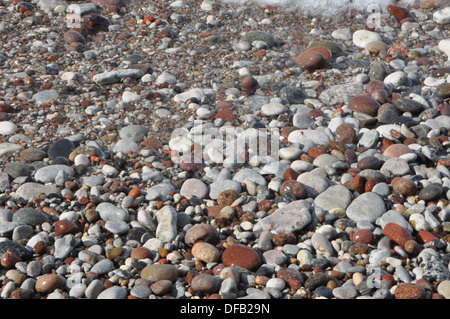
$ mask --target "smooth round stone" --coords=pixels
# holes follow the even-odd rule
[[[267,288],[271,288],[276,290],[279,291],[283,290],[285,286],[285,282],[283,279],[277,278],[271,278],[267,281],[266,286]]]
[[[399,178],[399,179],[395,181],[393,185],[393,189],[394,193],[405,197],[407,196],[411,196],[416,195],[417,191],[417,187],[413,181],[405,178]]]
[[[332,36],[335,40],[339,40],[348,41],[352,39],[352,34],[350,28],[341,28],[343,29],[338,29],[333,31],[331,34]]]
[[[13,222],[22,223],[33,226],[34,227],[42,224],[43,223],[48,221],[48,219],[46,215],[42,212],[38,210],[31,208],[22,208],[13,214],[12,219]]]
[[[307,190],[305,186],[299,182],[294,180],[287,180],[281,184],[280,189],[279,191],[281,196],[282,196],[287,193],[294,195],[297,199],[301,199],[306,198],[307,194]]]
[[[450,7],[448,6],[434,12],[433,15],[433,20],[437,22],[439,24],[449,24],[450,22]]]
[[[36,172],[34,176],[35,180],[42,183],[50,183],[54,182],[58,175],[58,173],[62,172],[63,174],[67,174],[67,176],[74,176],[75,172],[73,168],[69,166],[65,165],[56,164],[54,165],[50,165],[39,168]]]
[[[219,234],[215,228],[209,224],[195,224],[195,225],[188,229],[186,232],[184,239],[185,243],[190,246],[193,246],[196,242],[201,241],[211,240],[214,242],[218,242],[219,238]]]
[[[175,238],[177,234],[177,213],[175,209],[171,206],[165,206],[156,213],[158,224],[156,231],[156,237],[160,239],[164,242],[172,242]]]
[[[256,223],[253,229],[254,232],[261,230],[262,231],[266,230],[271,231],[278,233],[286,233],[298,230],[300,230],[310,223],[311,219],[312,218],[307,205],[304,201],[298,200],[300,201],[294,201],[276,210],[271,214],[263,218]]]
[[[450,83],[443,83],[439,85],[436,88],[435,94],[441,98],[443,99],[447,99],[450,98]]]
[[[401,71],[396,71],[386,76],[383,81],[384,81],[385,84],[394,88],[396,88],[402,85],[404,85],[407,79],[407,76],[405,72]]]
[[[243,36],[240,41],[243,42],[247,42],[251,44],[255,41],[260,41],[264,42],[270,47],[271,47],[276,44],[276,40],[273,35],[267,32],[263,31],[250,31],[243,35]]]
[[[90,160],[89,157],[84,154],[79,154],[75,156],[74,161],[75,166],[82,166],[86,167],[90,164]]]
[[[341,208],[346,209],[350,203],[352,199],[351,193],[347,187],[339,185],[333,185],[325,190],[325,191],[320,193],[314,200],[315,205],[329,211],[335,208]]]
[[[340,125],[336,128],[335,136],[335,140],[342,143],[347,144],[354,144],[358,138],[354,129],[350,124],[345,123]]]
[[[212,275],[206,274],[199,274],[192,279],[191,283],[191,287],[194,291],[198,292],[211,293],[215,293],[219,291],[220,289],[221,284],[222,280],[219,278]]]
[[[106,258],[104,259],[103,259],[94,264],[90,270],[90,272],[94,273],[95,274],[105,274],[113,270],[114,270],[114,265],[112,261]]]
[[[363,113],[374,117],[377,116],[378,110],[381,104],[371,97],[362,95],[352,97],[349,102],[349,108],[354,111],[357,112]]]
[[[284,148],[281,148],[278,152],[279,156],[283,159],[291,160],[295,160],[296,159],[301,155],[302,151],[301,149],[293,147],[288,147]]]
[[[314,198],[327,189],[330,185],[329,180],[316,174],[308,172],[307,172],[300,174],[297,179],[297,181],[301,183],[306,187],[308,195],[308,197],[312,197]]]
[[[1,121],[0,124],[0,134],[6,136],[13,135],[17,130],[17,126],[13,123],[9,121]]]
[[[178,272],[176,266],[169,264],[160,264],[156,263],[147,266],[141,270],[140,277],[154,282],[161,280],[169,280],[173,282],[176,282]]]
[[[191,252],[194,257],[207,263],[212,262],[216,262],[219,260],[220,254],[219,250],[211,244],[203,242],[197,242],[192,248]]]
[[[148,128],[142,125],[129,125],[124,127],[119,131],[119,135],[121,139],[131,139],[136,142],[141,142],[146,136],[148,132]]]
[[[353,33],[353,37],[352,38],[354,45],[355,45],[360,48],[365,48],[367,44],[371,42],[378,41],[382,42],[382,37],[377,33],[371,31],[365,30],[358,30]]]
[[[63,138],[50,145],[50,146],[47,152],[50,159],[55,159],[59,157],[69,158],[70,153],[74,150],[75,146],[73,142],[71,140]]]
[[[388,171],[392,173],[394,175],[402,176],[407,174],[410,172],[410,168],[408,163],[405,159],[401,158],[394,158],[396,157],[388,159],[381,167],[380,170],[383,171]]]
[[[130,291],[130,295],[135,297],[139,299],[143,299],[147,298],[151,295],[152,291],[151,288],[143,285],[140,285],[135,287]]]
[[[312,70],[323,68],[326,64],[326,59],[323,54],[319,53],[320,52],[309,51],[305,51],[297,56],[295,60],[296,65],[300,67],[303,67],[307,69]]]
[[[240,244],[235,244],[230,246],[223,252],[222,256],[222,260],[223,264],[227,267],[234,265],[250,270],[255,270],[261,266],[262,262],[261,258],[257,252],[253,249],[244,245]]]
[[[167,294],[173,286],[173,282],[170,280],[164,279],[166,280],[160,280],[154,283],[149,287],[150,289],[155,295],[160,296]]]
[[[118,153],[118,152],[125,153],[129,152],[134,153],[136,153],[138,150],[139,146],[136,142],[131,139],[125,138],[126,139],[121,139],[115,144],[113,148],[113,152]]]
[[[85,43],[85,39],[83,35],[77,31],[68,31],[64,33],[64,41],[69,44],[75,42]]]
[[[333,248],[331,244],[324,234],[317,232],[312,235],[311,239],[311,243],[314,248],[315,249],[317,254],[324,255],[322,256],[328,257],[333,255]]]
[[[366,50],[373,54],[377,54],[380,52],[386,52],[387,50],[387,46],[384,42],[380,41],[370,41],[372,42],[368,42],[365,47]]]
[[[421,286],[416,284],[410,283],[402,283],[396,288],[395,293],[395,299],[425,299],[426,297],[426,293],[425,289]]]
[[[443,296],[444,296],[445,299],[450,299],[450,280],[445,280],[441,282],[440,282],[438,286],[437,287],[437,292]]]
[[[13,268],[15,265],[17,263],[22,261],[21,257],[13,252],[9,251],[4,253],[3,253],[1,257],[1,264],[4,268],[9,269]]]
[[[266,185],[267,183],[266,179],[260,174],[257,172],[253,170],[248,168],[245,168],[238,171],[233,178],[233,180],[241,183],[245,181],[245,180],[249,180],[259,185]]]
[[[345,286],[335,288],[333,291],[333,295],[338,299],[353,299],[357,297],[358,296],[358,292],[356,288],[353,286],[347,285],[343,285]]]
[[[366,156],[357,162],[357,168],[361,170],[370,169],[374,169],[376,170],[380,168],[381,163],[379,159],[377,157],[373,156]]]
[[[241,81],[240,85],[242,90],[249,91],[255,91],[259,84],[257,80],[254,77],[250,76],[245,76]]]
[[[200,199],[201,199],[205,198],[208,194],[209,190],[207,185],[200,180],[195,178],[190,178],[192,179],[187,179],[183,184],[180,190],[180,195],[185,196],[194,196]]]
[[[128,223],[124,221],[107,221],[105,224],[105,229],[114,234],[121,235],[122,235],[126,234],[129,230],[130,229]]]
[[[427,186],[420,191],[418,195],[420,199],[428,201],[435,200],[439,198],[442,195],[443,191],[443,187],[438,184],[434,183]]]
[[[268,116],[277,116],[283,113],[287,110],[285,106],[283,104],[274,102],[270,102],[272,103],[265,104],[261,107],[261,111],[263,115]]]
[[[393,158],[395,157],[399,157],[405,154],[409,153],[413,153],[413,152],[407,145],[403,144],[392,144],[384,150],[383,155],[389,157]]]
[[[374,235],[373,234],[370,230],[364,229],[360,229],[355,232],[352,237],[352,241],[356,243],[371,244],[374,239]]]
[[[414,114],[418,114],[424,110],[424,105],[421,103],[411,99],[404,98],[400,98],[395,100],[392,104],[399,110],[403,112],[408,112]]]
[[[368,221],[374,223],[376,219],[386,212],[386,208],[384,203],[382,199],[378,194],[371,192],[367,192],[359,196],[347,207],[346,214],[351,220],[356,222],[361,221]]]
[[[61,289],[63,287],[64,281],[62,277],[58,275],[54,274],[49,274],[41,277],[37,279],[35,286],[36,291],[41,294],[48,294],[52,292],[57,289]]]
[[[26,162],[33,162],[42,161],[46,156],[47,158],[47,153],[44,151],[39,149],[31,148],[26,148],[19,153],[19,158],[25,161]]]
[[[127,221],[128,219],[128,211],[125,210],[110,203],[104,202],[103,202],[98,205],[97,204],[96,210],[98,213],[101,219],[105,221]]]
[[[128,294],[126,288],[117,286],[113,286],[102,291],[97,297],[97,299],[126,299]]]

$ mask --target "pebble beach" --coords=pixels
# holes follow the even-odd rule
[[[349,10],[330,16],[311,16],[288,7],[204,0],[94,0],[72,1],[48,0],[0,0],[0,298],[5,299],[359,299],[450,299],[450,3],[426,0],[413,7],[393,4],[370,11]]]

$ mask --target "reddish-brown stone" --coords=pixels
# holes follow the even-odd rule
[[[287,181],[288,180],[296,180],[298,177],[298,173],[296,171],[289,167],[290,168],[287,168],[283,175],[283,179]]]
[[[217,203],[220,205],[226,206],[230,206],[235,200],[239,198],[239,194],[236,191],[232,190],[225,190],[218,195],[217,199]]]
[[[349,164],[356,163],[357,161],[357,156],[355,152],[356,151],[350,150],[352,149],[347,149],[344,153],[344,157],[347,163]]]
[[[288,180],[284,182],[283,182],[280,187],[280,195],[284,195],[284,194],[288,193],[295,196],[298,199],[302,199],[306,198],[307,194],[307,190],[305,186],[301,183],[295,180]]]
[[[288,138],[289,134],[293,132],[294,131],[298,130],[300,129],[292,126],[286,126],[282,128],[280,135],[283,137]]]
[[[419,241],[419,242],[424,244],[432,242],[435,240],[439,240],[439,238],[433,234],[427,231],[423,230],[422,230],[418,232],[417,237]]]
[[[383,81],[377,80],[371,80],[367,85],[367,89],[366,89],[369,95],[372,95],[374,91],[379,90],[383,90],[387,92],[389,96],[391,94],[391,90]]]
[[[62,237],[66,235],[67,234],[75,234],[79,232],[80,231],[79,227],[75,222],[68,220],[58,220],[55,224],[55,235],[58,236]]]
[[[261,258],[257,252],[253,249],[247,246],[240,244],[234,244],[225,249],[222,256],[222,261],[224,265],[228,267],[234,265],[242,267],[249,270],[256,270],[261,266],[262,262]]]
[[[383,104],[389,102],[389,96],[387,92],[387,91],[381,89],[377,89],[376,91],[375,89],[371,95],[372,98],[381,104]]]
[[[326,61],[326,64],[324,65],[328,65],[331,61],[332,57],[332,53],[327,47],[321,46],[317,46],[309,48],[303,52],[317,52],[323,55]]]
[[[413,238],[410,232],[401,226],[397,224],[393,223],[387,223],[384,228],[383,230],[383,234],[387,237],[395,242],[399,245],[403,247],[407,241],[412,240],[413,240]]]
[[[303,283],[304,283],[303,278],[301,274],[298,270],[290,268],[282,268],[278,270],[277,274],[277,278],[283,279],[290,287],[293,290],[297,290],[302,287]]]
[[[342,143],[347,144],[353,144],[355,143],[357,139],[357,135],[354,129],[350,124],[345,123],[340,125],[336,128],[335,136],[335,140]]]
[[[33,290],[32,289],[28,289],[18,288],[14,290],[13,290],[10,295],[10,299],[18,299],[27,300],[32,299],[35,294]]]
[[[413,181],[405,178],[397,178],[395,182],[393,184],[393,190],[395,194],[400,195],[405,197],[407,196],[411,196],[416,195],[417,191],[417,187]]]
[[[402,155],[413,152],[407,145],[401,144],[393,144],[389,146],[383,151],[383,155],[390,157],[399,157]]]
[[[266,212],[270,210],[272,206],[272,204],[270,200],[266,199],[267,200],[263,200],[258,203],[258,210],[262,211],[266,211]]]
[[[45,242],[41,241],[40,241],[36,243],[33,248],[33,253],[40,255],[44,253],[46,251],[46,247]]]
[[[229,122],[233,121],[234,118],[232,112],[227,108],[221,108],[217,114],[216,114],[215,118],[218,119],[220,118],[221,119],[227,122]]]
[[[130,254],[130,257],[139,260],[148,258],[152,258],[152,254],[153,255],[151,250],[145,247],[134,247]]]
[[[425,299],[426,297],[426,293],[425,289],[421,286],[416,284],[408,283],[402,283],[400,284],[399,284],[395,291],[395,299]]]
[[[352,97],[349,102],[349,108],[354,111],[366,114],[374,117],[377,116],[377,113],[380,106],[380,103],[376,101],[376,100],[369,96],[361,95],[353,97]]]
[[[352,191],[355,191],[361,194],[364,193],[366,180],[365,178],[359,175],[356,175],[350,180],[345,183],[344,184],[345,187]]]
[[[222,209],[223,209],[224,205],[216,205],[212,206],[207,206],[205,209],[208,217],[209,216],[214,217],[214,218],[218,217],[219,214]]]
[[[319,146],[314,146],[316,147],[312,147],[309,151],[308,149],[307,155],[314,159],[318,156],[327,153],[325,149],[323,147]]]
[[[365,192],[371,192],[373,188],[377,183],[377,181],[372,178],[369,178],[365,184],[365,189],[364,187]]]
[[[254,77],[250,76],[245,76],[241,81],[240,85],[242,90],[252,92],[250,91],[254,91],[258,88],[259,84],[257,80]]]
[[[327,62],[327,61],[324,55],[318,52],[314,51],[306,51],[300,54],[299,54],[295,60],[296,65],[302,67],[303,67],[309,70],[314,70],[322,68],[326,66]]]
[[[353,234],[352,239],[353,242],[356,243],[371,244],[374,239],[374,235],[373,234],[370,230],[364,229],[359,229]]]
[[[388,5],[387,8],[387,10],[390,15],[395,17],[399,21],[400,21],[408,17],[408,13],[409,14],[407,9],[399,6],[393,5]]]
[[[357,162],[357,168],[361,170],[370,169],[378,170],[380,168],[381,164],[380,160],[377,157],[373,156],[366,156]]]
[[[292,233],[277,233],[272,237],[272,241],[275,246],[283,246],[287,244],[296,244],[296,236]]]
[[[64,35],[64,41],[67,43],[71,43],[78,42],[83,43],[85,42],[85,38],[84,37],[80,32],[76,31],[67,31]]]
[[[47,274],[37,279],[35,286],[36,291],[41,294],[47,294],[52,292],[56,289],[61,289],[64,283],[63,278],[60,276],[56,274]]]
[[[404,248],[407,253],[415,255],[419,253],[420,251],[420,245],[414,240],[409,240],[405,242]]]
[[[217,231],[214,227],[209,224],[195,224],[193,227],[189,228],[185,235],[185,243],[190,246],[193,246],[196,242],[200,241],[204,241],[207,239],[213,242],[218,242],[219,240],[219,235]]]
[[[3,254],[1,258],[1,264],[4,268],[9,269],[14,268],[15,264],[22,261],[21,257],[13,252],[9,251],[4,253]]]

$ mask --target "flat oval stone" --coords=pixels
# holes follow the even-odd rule
[[[42,212],[38,210],[31,208],[22,208],[13,214],[12,219],[13,222],[22,223],[33,226],[34,227],[48,221],[48,219],[46,215]]]
[[[175,282],[177,278],[177,273],[178,273],[177,269],[174,265],[168,264],[160,264],[154,263],[156,264],[149,265],[142,269],[140,274],[141,278],[149,280],[155,282],[161,280],[169,280]]]
[[[371,97],[362,95],[352,97],[349,102],[349,108],[353,110],[354,111],[366,114],[374,117],[378,115],[377,114],[380,105],[381,104]]]
[[[223,252],[222,259],[223,264],[227,267],[234,265],[250,270],[256,270],[261,266],[262,262],[261,258],[257,252],[253,249],[247,246],[240,244],[235,244],[230,246]]]
[[[214,293],[219,292],[222,281],[221,279],[215,276],[207,274],[199,274],[192,279],[191,283],[191,287],[194,291],[199,292],[210,293]]]
[[[348,207],[346,211],[347,216],[354,222],[363,221],[368,221],[374,223],[376,219],[386,212],[386,208],[384,202],[380,196],[375,193],[371,192],[367,192],[357,197]]]
[[[403,112],[409,112],[413,114],[418,114],[424,110],[424,105],[414,100],[409,99],[405,98],[400,98],[395,100],[392,104],[399,110]]]
[[[419,193],[419,198],[428,201],[435,200],[439,198],[443,192],[444,191],[442,186],[438,184],[434,183],[429,185],[422,189]]]
[[[306,198],[307,194],[307,190],[305,186],[299,182],[295,180],[287,180],[281,184],[280,189],[279,191],[281,196],[282,196],[287,193],[294,195],[297,199],[301,199]]]
[[[383,234],[387,237],[395,242],[399,245],[403,247],[408,240],[413,240],[413,238],[410,232],[404,228],[397,224],[393,223],[389,223],[387,224],[386,224],[383,230]]]
[[[194,257],[203,261],[207,263],[211,262],[215,262],[219,260],[220,254],[219,250],[211,244],[203,242],[199,242],[193,245],[191,252]]]
[[[192,246],[197,242],[199,241],[218,242],[219,238],[219,234],[215,228],[209,224],[196,224],[187,230],[185,235],[184,240],[187,245]]]
[[[47,294],[52,292],[57,289],[61,289],[64,283],[64,281],[61,276],[60,276],[56,274],[49,274],[41,277],[37,279],[35,286],[36,291],[39,293],[43,294]]]
[[[310,51],[306,52],[306,51],[296,57],[295,62],[297,66],[303,67],[307,69],[312,70],[323,68],[326,64],[326,60],[323,54],[322,54],[318,52]]]

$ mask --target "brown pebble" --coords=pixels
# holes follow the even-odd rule
[[[1,264],[4,268],[9,269],[13,268],[17,262],[21,262],[22,261],[21,257],[13,252],[4,252],[1,258]]]
[[[41,277],[37,279],[35,286],[36,291],[41,294],[48,294],[52,292],[56,289],[61,289],[64,283],[64,282],[61,276],[54,274],[49,274]]]
[[[139,260],[148,258],[152,258],[152,254],[151,250],[145,247],[136,247],[131,251],[130,256],[130,257]]]

